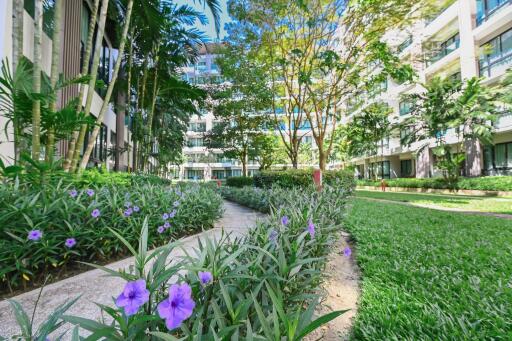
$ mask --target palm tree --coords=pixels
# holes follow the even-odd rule
[[[43,7],[43,0],[35,0],[34,29],[34,45],[33,68],[33,92],[37,94],[41,92],[41,68],[42,58],[41,49],[42,29]],[[32,120],[32,157],[34,160],[38,160],[40,156],[40,135],[41,113],[41,104],[39,98],[33,101]]]
[[[14,72],[16,71],[19,61],[23,54],[23,22],[24,4],[23,0],[16,0],[12,2],[14,7],[13,29],[13,33],[12,37],[13,41],[13,59],[12,63]],[[21,145],[20,134],[18,134],[19,130],[20,123],[17,119],[13,120],[14,132],[15,162],[16,163],[19,161],[22,148]]]
[[[55,0],[54,7],[54,20],[52,42],[52,53],[50,86],[54,96],[52,96],[49,105],[49,112],[56,112],[56,87],[59,76],[60,47],[61,35],[61,17],[63,5],[63,0]],[[46,150],[46,161],[51,163],[53,160],[55,144],[55,132],[53,127],[48,132]]]

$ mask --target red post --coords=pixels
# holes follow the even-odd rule
[[[318,191],[321,191],[322,187],[322,173],[320,169],[315,169],[313,173],[313,180]]]

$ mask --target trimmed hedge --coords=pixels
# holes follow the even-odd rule
[[[512,176],[486,176],[488,177],[464,178],[460,178],[455,189],[470,190],[495,191],[512,191]],[[446,182],[441,178],[398,178],[394,179],[386,179],[387,187],[421,188],[442,189],[448,189]],[[380,186],[380,181],[366,180],[357,180],[357,185],[362,186]]]
[[[278,170],[263,171],[254,176],[254,186],[262,188],[269,188],[275,185],[286,188],[301,187],[307,187],[312,185],[313,181],[313,169],[291,169],[293,170],[277,171]],[[323,179],[323,183],[329,185],[341,185],[348,188],[354,186],[355,182],[354,174],[352,170],[330,170],[322,172]]]
[[[251,177],[244,176],[240,176],[238,177],[230,177],[226,179],[226,186],[237,187],[252,186],[253,184],[253,178]]]

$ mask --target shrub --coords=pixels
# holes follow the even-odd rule
[[[238,177],[230,177],[226,179],[226,186],[237,187],[252,186],[253,184],[253,178],[251,177],[242,176]]]
[[[298,187],[309,187],[313,182],[313,169],[293,169],[291,170],[279,171],[277,170],[263,171],[254,176],[254,184],[256,187],[269,188],[274,185],[287,188]],[[323,183],[327,185],[332,185],[335,183],[350,187],[355,183],[354,174],[352,170],[329,170],[323,172]]]
[[[102,306],[104,313],[110,315],[112,323],[105,324],[76,317],[64,316],[64,320],[109,339],[144,339],[150,334],[161,340],[185,339],[224,340],[248,339],[271,340],[299,340],[323,324],[343,313],[339,311],[330,313],[313,321],[314,311],[319,298],[317,289],[322,280],[328,254],[337,240],[345,211],[345,205],[350,188],[327,186],[320,194],[311,186],[307,188],[273,188],[264,190],[246,187],[248,191],[266,191],[271,209],[269,218],[250,231],[248,236],[241,239],[223,236],[220,240],[205,240],[195,255],[186,255],[183,260],[170,267],[166,266],[173,244],[158,249],[149,256],[145,244],[147,229],[145,225],[137,248],[133,247],[136,265],[130,273],[107,270],[109,274],[117,276],[134,285],[135,281],[140,284],[139,291],[147,292],[146,299],[138,301],[134,311],[128,317],[122,306],[115,308]],[[187,314],[172,315],[166,311],[174,309],[168,300],[172,295],[175,306],[179,305]],[[123,287],[119,287],[118,294],[122,295]],[[183,290],[180,295],[173,295],[178,290]],[[150,256],[154,261],[148,262]]]
[[[139,227],[147,217],[150,230],[148,243],[152,247],[164,244],[170,240],[178,238],[212,226],[215,220],[221,215],[222,201],[220,195],[210,188],[196,184],[179,186],[174,188],[148,184],[142,185],[135,183],[130,187],[109,185],[99,186],[92,186],[87,190],[78,190],[72,185],[61,182],[54,185],[48,185],[41,189],[13,184],[0,186],[0,224],[3,228],[0,232],[0,284],[3,291],[41,282],[48,271],[65,271],[68,265],[75,266],[77,260],[88,261],[94,260],[104,262],[120,256],[126,255],[127,249],[110,230],[114,229],[130,243],[135,243],[139,235]],[[28,239],[29,231],[42,231],[42,238],[35,240]],[[168,219],[170,227],[164,228],[164,214],[174,216]],[[66,241],[73,238],[77,245],[67,246]]]
[[[455,189],[494,191],[512,191],[512,176],[490,176],[486,177],[466,178],[459,178]],[[394,179],[387,179],[386,182],[389,187],[419,188],[448,189],[448,186],[443,178],[398,178]],[[380,186],[380,181],[364,180],[357,180],[357,185],[364,186]]]
[[[264,189],[251,187],[247,186],[241,188],[225,186],[220,187],[220,192],[223,197],[228,200],[236,202],[240,204],[259,211],[264,213],[268,213],[270,209],[269,202],[269,192]]]

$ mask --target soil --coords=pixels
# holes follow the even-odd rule
[[[328,276],[321,288],[321,293],[323,298],[315,313],[316,317],[324,315],[333,311],[351,309],[306,337],[305,340],[310,341],[317,340],[334,341],[347,340],[349,339],[354,317],[357,311],[357,305],[360,293],[359,283],[360,273],[354,259],[354,248],[349,243],[349,235],[343,232],[341,237],[334,250],[329,257],[325,272]],[[344,249],[349,245],[352,250],[352,255],[348,257],[344,255]]]

